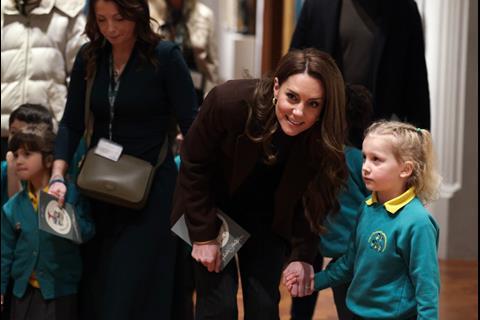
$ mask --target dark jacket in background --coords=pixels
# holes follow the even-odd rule
[[[373,70],[370,89],[374,98],[374,119],[390,118],[394,113],[400,120],[409,122],[421,128],[430,129],[430,107],[429,94],[422,23],[415,1],[411,0],[381,1],[379,18],[375,22],[378,28],[375,38],[373,48],[372,66]],[[314,47],[331,54],[342,70],[342,55],[339,36],[339,26],[341,6],[341,0],[305,0],[291,43],[291,48],[299,48]]]

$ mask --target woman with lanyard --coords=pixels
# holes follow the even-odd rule
[[[94,119],[91,147],[97,146],[99,142],[108,146],[119,145],[123,148],[123,153],[134,156],[155,164],[166,135],[168,124],[173,115],[177,118],[181,130],[185,135],[193,120],[197,107],[195,93],[190,75],[179,48],[170,42],[161,40],[151,29],[149,10],[146,0],[136,1],[116,0],[112,1],[96,0],[89,3],[86,33],[90,40],[78,53],[72,73],[65,113],[59,127],[50,193],[62,199],[68,191],[62,181],[67,165],[85,128],[84,122],[86,79],[93,79],[90,104]],[[82,319],[152,319],[158,316],[169,319],[172,293],[176,243],[170,232],[168,220],[177,171],[170,152],[166,159],[156,172],[147,203],[143,209],[135,210],[113,205],[100,201],[92,201],[92,213],[97,229],[97,236],[84,246],[84,277],[81,284],[80,314]]]

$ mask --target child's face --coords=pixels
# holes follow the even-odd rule
[[[13,153],[14,157],[15,170],[17,175],[20,180],[32,180],[43,175],[46,169],[43,162],[43,158],[41,152],[34,152],[28,151],[20,147],[18,150]]]
[[[381,202],[387,201],[400,195],[405,191],[406,181],[404,164],[398,161],[392,151],[393,137],[385,135],[374,135],[370,134],[364,139],[362,148],[364,159],[362,169],[362,176],[368,190],[377,192],[377,195]]]
[[[27,126],[27,123],[23,121],[18,120],[14,120],[9,127],[9,134],[8,139],[10,140],[12,136],[23,128]]]

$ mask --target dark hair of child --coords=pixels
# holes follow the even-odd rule
[[[26,151],[31,152],[41,152],[43,161],[45,163],[49,156],[53,159],[55,140],[56,136],[51,129],[48,124],[38,124],[36,125],[28,125],[13,135],[9,143],[9,148],[12,152],[16,152],[18,149],[22,148]]]
[[[348,132],[347,144],[361,149],[365,130],[372,122],[373,108],[373,99],[371,94],[365,86],[356,84],[346,84],[346,116]]]
[[[41,105],[36,104],[32,104],[26,103],[28,104],[22,104],[11,113],[9,119],[9,126],[16,120],[24,122],[28,124],[43,124],[47,125],[49,130],[53,130],[53,119],[52,115],[49,110],[45,107]]]

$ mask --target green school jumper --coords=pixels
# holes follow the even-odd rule
[[[367,199],[359,216],[356,229],[352,237],[347,253],[323,272],[315,273],[315,289],[319,290],[351,281],[347,296],[346,306],[354,313],[366,319],[404,319],[417,315],[417,319],[438,320],[439,280],[439,269],[437,255],[439,227],[433,218],[416,196],[412,187],[403,194],[383,204],[378,203],[375,193]]]

